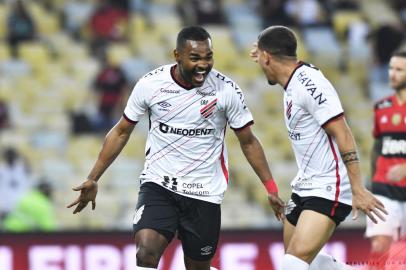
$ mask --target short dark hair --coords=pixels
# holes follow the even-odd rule
[[[406,58],[406,49],[398,49],[400,50],[396,50],[392,55],[392,57],[401,57]]]
[[[258,38],[258,48],[276,56],[281,56],[296,57],[297,41],[294,32],[290,28],[283,26],[272,26],[267,28],[261,32]]]
[[[178,33],[177,40],[176,49],[181,51],[184,47],[187,40],[202,41],[204,41],[211,38],[210,34],[202,27],[200,26],[189,26],[184,28]]]

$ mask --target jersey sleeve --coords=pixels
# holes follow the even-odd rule
[[[253,118],[251,113],[245,103],[244,96],[242,91],[235,83],[235,87],[229,87],[226,92],[226,97],[225,110],[228,123],[233,130],[244,128],[249,125],[253,124]]]
[[[137,82],[137,83],[134,87],[130,96],[127,102],[127,104],[124,110],[124,116],[128,121],[133,122],[138,122],[144,113],[147,111],[148,107],[148,102],[146,94],[150,91],[145,87],[145,83],[141,80]]]
[[[343,109],[340,100],[336,91],[329,81],[325,80],[321,80],[315,84],[314,88],[303,88],[298,91],[300,96],[301,106],[313,116],[320,126],[327,124],[331,120],[335,119],[343,115]]]

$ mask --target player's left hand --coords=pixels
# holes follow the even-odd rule
[[[398,182],[405,178],[406,176],[406,165],[404,164],[393,165],[388,171],[386,175],[389,181]]]
[[[269,193],[268,196],[268,200],[271,206],[278,221],[282,221],[285,218],[284,213],[284,202],[279,198],[278,193]]]
[[[385,221],[383,214],[387,215],[388,214],[382,202],[373,196],[371,192],[364,188],[359,191],[353,193],[352,205],[353,211],[353,220],[357,219],[359,210],[363,211],[374,223],[378,223],[377,222],[376,216],[383,221]]]
[[[250,50],[250,54],[249,54],[251,58],[254,62],[258,63],[258,44],[256,42],[253,44],[253,48]]]

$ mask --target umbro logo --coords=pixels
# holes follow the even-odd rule
[[[159,102],[158,105],[163,108],[167,108],[173,105],[171,105],[171,104],[165,101],[161,101],[163,102]]]
[[[202,248],[201,249],[201,255],[208,255],[212,253],[213,247],[211,246],[206,246]]]

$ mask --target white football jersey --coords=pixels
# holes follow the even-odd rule
[[[202,87],[187,89],[174,79],[175,64],[160,67],[150,72],[138,81],[134,88],[124,111],[124,117],[131,122],[137,122],[144,113],[148,112],[150,125],[145,149],[146,157],[143,171],[140,177],[141,184],[145,182],[153,182],[182,195],[215,203],[221,203],[228,183],[228,166],[227,151],[225,143],[225,133],[227,124],[233,129],[243,128],[253,123],[253,118],[244,101],[243,93],[236,83],[224,75],[213,69],[208,75]]]
[[[298,173],[291,183],[294,192],[302,197],[307,196],[315,196],[350,205],[352,204],[352,197],[351,188],[346,168],[343,162],[336,143],[335,139],[328,135],[323,128],[323,125],[330,121],[343,116],[343,110],[338,96],[334,88],[331,84],[318,69],[308,64],[301,62],[293,73],[285,88],[284,97],[284,117],[295,156],[298,167]]]

